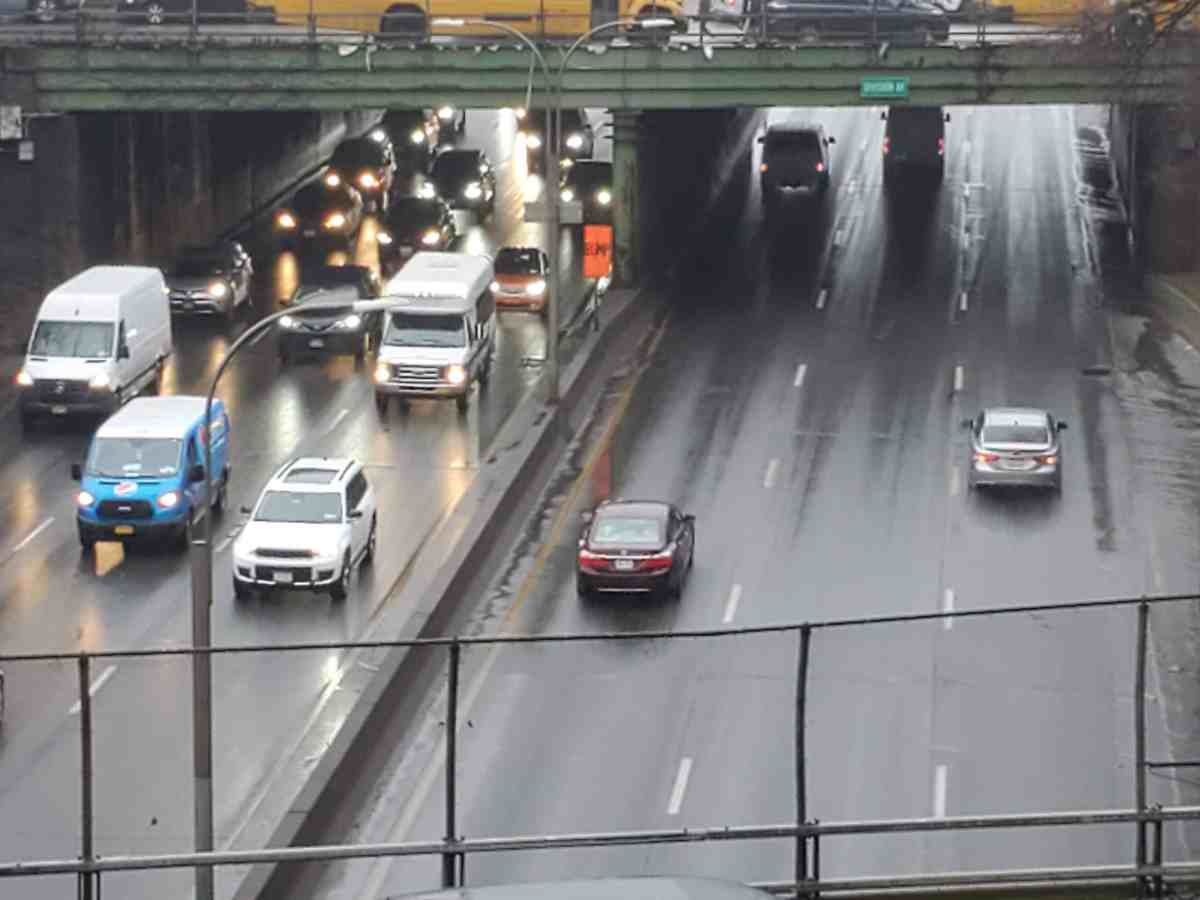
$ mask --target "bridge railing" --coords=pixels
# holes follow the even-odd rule
[[[1038,884],[1123,885],[1143,896],[1164,896],[1173,885],[1200,882],[1200,863],[1187,855],[1200,817],[1199,797],[1178,774],[1200,766],[1200,760],[1177,759],[1161,735],[1180,733],[1179,707],[1195,701],[1169,673],[1195,670],[1186,636],[1196,623],[1198,594],[964,610],[940,601],[932,612],[703,630],[604,630],[588,634],[496,636],[72,653],[0,655],[7,676],[8,718],[0,764],[0,816],[4,834],[0,878],[74,878],[81,896],[101,897],[149,878],[155,896],[178,896],[191,868],[212,867],[234,880],[249,866],[406,865],[404,883],[420,888],[494,881],[496,869],[529,850],[560,851],[576,872],[615,870],[642,871],[651,845],[658,870],[720,875],[810,897],[822,891]],[[413,819],[419,839],[255,849],[253,816],[271,804],[275,778],[310,769],[348,721],[364,721],[356,703],[391,711],[391,700],[413,691],[415,670],[443,685],[411,727],[408,769],[427,773],[399,790],[420,808],[435,786],[432,820]],[[666,809],[687,827],[633,830],[619,827],[625,807],[602,799],[656,783],[638,774],[662,762],[659,735],[645,724],[658,708],[686,703],[696,742],[713,743],[704,721],[728,721],[730,759],[679,761]],[[569,734],[573,753],[592,742],[609,772],[578,762],[603,790],[587,803],[530,803],[539,814],[560,806],[571,813],[563,831],[535,834],[529,827],[561,824],[506,805],[488,818],[459,799],[499,772],[514,785],[537,786],[544,754],[557,757],[555,734]],[[188,703],[192,655],[212,654],[216,695],[218,851],[191,854]],[[64,731],[78,733],[77,811],[63,803]],[[307,806],[315,818],[344,814],[335,775]],[[1053,808],[1023,811],[994,790],[1020,783]],[[596,608],[597,626],[656,621],[652,614]],[[258,709],[297,723],[296,735],[261,734]],[[696,814],[683,803],[688,774],[708,788]],[[48,728],[37,711],[59,703],[66,721]],[[737,858],[719,848],[748,841],[766,848]],[[1095,796],[1133,799],[1124,808],[1086,807]],[[379,722],[352,739],[368,746],[389,728]],[[736,751],[754,760],[755,778],[740,779]],[[351,768],[366,750],[348,742],[340,750]],[[367,688],[380,669],[391,672],[388,686]],[[412,668],[392,667],[395,653],[412,654]],[[1163,720],[1153,732],[1147,725],[1148,703]],[[511,723],[515,707],[543,712]],[[131,783],[152,803],[131,804]],[[156,821],[132,821],[149,804]],[[745,822],[746,809],[772,818]],[[971,810],[989,795],[993,808]]]

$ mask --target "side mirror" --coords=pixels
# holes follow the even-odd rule
[[[960,421],[961,427],[967,429],[973,428],[973,420],[969,418],[965,418]]]
[[[122,343],[118,348],[117,355],[117,359],[130,359],[130,352],[127,344]]]
[[[880,119],[886,121],[887,117],[887,111],[885,110],[880,113]]]
[[[197,483],[205,480],[205,474],[203,464],[195,464],[188,470],[188,481],[191,483]]]
[[[951,120],[951,114],[949,113],[945,113],[944,120],[946,122],[950,122]]]
[[[249,515],[252,513],[252,509],[248,506],[242,505],[240,509],[241,514],[245,515]]]
[[[832,136],[829,136],[827,139],[828,144],[832,145],[836,143],[836,139]]]
[[[593,518],[593,513],[590,511],[585,511],[580,514],[581,520],[585,523],[590,524]]]
[[[756,138],[756,143],[762,144],[765,143],[765,135],[761,135]]]
[[[1066,422],[1062,421],[1058,421],[1056,424],[1056,428],[1060,431],[1067,430],[1068,426]]]
[[[72,463],[70,469],[71,478],[75,481],[81,481],[82,477],[82,466],[78,463]]]
[[[694,523],[695,519],[695,514],[686,514],[682,517],[684,521],[689,524]]]
[[[347,517],[350,519],[361,519],[363,516],[363,511],[360,509],[353,509],[348,512]]]

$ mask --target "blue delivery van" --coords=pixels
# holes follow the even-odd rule
[[[204,443],[212,432],[213,508],[218,510],[224,507],[229,477],[229,420],[222,402],[214,398],[211,410],[211,430],[203,427],[205,398],[192,396],[137,397],[108,418],[94,434],[85,463],[72,465],[72,476],[81,483],[77,498],[77,520],[80,543],[86,551],[98,541],[123,541],[147,538],[165,540],[185,549],[204,491]]]

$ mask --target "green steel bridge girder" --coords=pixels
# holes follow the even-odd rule
[[[606,107],[614,110],[695,109],[735,106],[843,106],[880,104],[858,97],[862,78],[872,76],[907,77],[911,104],[1173,103],[1184,99],[1200,73],[1200,45],[1156,48],[1138,59],[1110,48],[1048,42],[1043,44],[981,47],[892,48],[882,61],[872,47],[779,48],[719,47],[709,60],[698,49],[608,48],[602,53],[576,52],[565,75],[563,103],[570,107]],[[0,101],[43,112],[106,111],[368,109],[450,103],[469,108],[515,106],[524,103],[530,66],[528,52],[517,48],[378,47],[342,55],[336,45],[261,46],[246,44],[192,46],[53,46],[0,48]],[[543,88],[541,74],[534,72],[534,95]]]

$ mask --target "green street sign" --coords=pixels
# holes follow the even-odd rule
[[[864,99],[908,99],[908,77],[864,77],[861,82],[860,89],[860,97]]]

